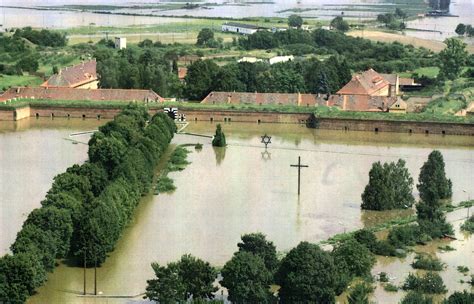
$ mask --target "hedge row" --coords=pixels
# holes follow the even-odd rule
[[[112,251],[122,232],[131,218],[134,210],[142,196],[150,190],[156,165],[171,140],[176,129],[174,122],[161,112],[151,117],[143,106],[130,105],[112,120],[100,128],[89,141],[89,160],[82,165],[75,165],[55,177],[51,188],[42,202],[42,207],[34,210],[30,213],[11,248],[12,255],[7,254],[0,259],[0,302],[23,303],[46,279],[46,273],[54,270],[56,259],[69,258],[81,265],[99,265],[105,261],[108,253]]]

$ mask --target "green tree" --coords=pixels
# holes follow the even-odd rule
[[[474,294],[473,292],[469,292],[465,290],[463,292],[459,292],[457,291],[450,295],[448,299],[447,299],[442,303],[447,304],[467,304],[474,303]]]
[[[226,145],[226,140],[225,135],[220,124],[218,124],[216,128],[216,131],[214,137],[212,141],[212,146],[219,147],[225,147]]]
[[[335,29],[341,32],[347,32],[349,29],[349,24],[348,22],[344,20],[342,16],[338,16],[331,20],[330,24],[331,28]]]
[[[361,196],[362,200],[361,208],[371,210],[386,210],[400,208],[406,208],[411,207],[414,202],[414,199],[412,194],[413,180],[405,166],[405,160],[399,159],[397,163],[384,163],[383,165],[379,162],[374,163],[369,173],[369,182]]]
[[[354,287],[348,296],[348,304],[369,304],[369,294],[373,292],[374,288],[371,286],[365,283],[359,283],[354,286]]]
[[[210,60],[200,60],[195,62],[189,66],[187,74],[185,78],[186,84],[185,93],[187,97],[191,100],[195,100],[200,101],[210,93],[214,88],[214,84],[216,79],[216,75],[219,70],[217,64]]]
[[[361,244],[357,240],[351,239],[336,245],[332,253],[334,260],[335,266],[336,264],[339,269],[343,269],[344,273],[348,274],[353,277],[357,276],[361,277],[365,277],[370,276],[370,272],[375,263],[375,258],[368,248]]]
[[[407,17],[407,13],[400,8],[396,8],[395,13],[395,15],[397,18],[404,19]]]
[[[37,59],[32,56],[27,56],[29,57],[24,57],[19,60],[16,65],[17,68],[23,71],[28,72],[35,72],[37,71],[39,67],[39,63]]]
[[[198,34],[197,39],[197,43],[195,43],[199,46],[203,46],[209,44],[210,42],[214,40],[214,33],[211,29],[207,28],[203,28]]]
[[[455,31],[458,35],[462,36],[465,35],[466,31],[466,25],[462,23],[459,23],[456,28]]]
[[[439,54],[440,73],[438,74],[444,79],[453,80],[457,78],[461,73],[462,69],[465,64],[469,54],[466,50],[466,44],[460,40],[456,38],[449,38],[444,41],[446,48],[442,51]]]
[[[178,262],[169,263],[167,267],[163,267],[156,263],[151,264],[157,279],[147,280],[146,296],[148,299],[162,303],[168,303],[185,302],[191,298],[194,300],[209,300],[214,298],[213,294],[217,289],[213,284],[217,276],[217,271],[210,264],[190,255],[183,255]]]
[[[272,296],[269,289],[271,283],[272,275],[265,266],[265,262],[261,257],[249,252],[241,251],[243,252],[236,252],[230,261],[225,264],[221,272],[223,278],[220,283],[223,286],[228,289],[229,295],[229,300],[233,303],[271,303]]]
[[[298,246],[292,249],[281,262],[278,272],[276,274],[276,283],[280,285],[279,296],[282,303],[335,303],[335,295],[336,279],[334,275],[336,271],[333,259],[330,253],[324,251],[317,245],[306,242],[301,242]]]
[[[400,303],[403,304],[432,304],[433,302],[432,298],[424,295],[422,293],[414,291],[409,291],[405,296]]]
[[[289,27],[293,27],[300,28],[302,26],[303,22],[303,20],[301,16],[294,14],[293,14],[288,17],[288,25]]]
[[[262,258],[267,268],[271,273],[275,272],[278,266],[278,261],[276,253],[276,248],[272,241],[267,241],[265,235],[261,233],[254,233],[250,234],[246,234],[241,237],[242,242],[238,243],[237,245],[239,248],[239,252],[249,252],[254,254]]]
[[[427,162],[425,162],[421,169],[419,179],[419,183],[417,187],[420,193],[421,201],[416,205],[417,213],[417,220],[422,232],[434,238],[439,238],[446,234],[453,234],[452,226],[446,222],[445,213],[441,210],[442,206],[442,199],[450,198],[452,194],[452,184],[450,180],[446,178],[445,171],[445,166],[442,154],[435,149],[429,156]]]

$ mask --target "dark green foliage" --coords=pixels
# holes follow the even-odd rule
[[[373,251],[374,254],[384,256],[402,257],[405,255],[398,252],[397,253],[397,248],[388,241],[386,240],[380,240],[382,241],[377,241],[377,242]]]
[[[36,58],[32,56],[27,56],[29,57],[24,57],[22,58],[16,63],[15,67],[19,70],[24,72],[28,72],[33,73],[37,71],[39,67],[39,63],[37,59]]]
[[[458,271],[464,274],[468,273],[469,272],[469,268],[466,266],[458,266],[457,269]]]
[[[369,304],[369,294],[373,292],[374,288],[366,283],[360,283],[354,286],[354,287],[348,296],[348,304]]]
[[[444,50],[439,53],[440,74],[439,74],[441,78],[449,80],[453,80],[457,78],[460,74],[469,54],[466,50],[466,44],[460,40],[456,38],[447,38],[444,42],[447,46]]]
[[[425,162],[421,169],[419,179],[419,183],[417,187],[420,193],[421,200],[416,206],[417,211],[418,223],[422,232],[434,238],[438,238],[444,235],[453,233],[452,226],[446,222],[445,216],[441,208],[442,206],[441,199],[449,199],[452,195],[452,185],[451,180],[446,178],[445,171],[445,166],[442,154],[435,149],[429,156],[427,162]]]
[[[471,233],[471,234],[474,233],[474,216],[472,216],[464,222],[461,226],[461,230]]]
[[[214,137],[212,141],[212,146],[217,147],[225,147],[226,145],[226,140],[225,135],[220,124],[218,124],[216,128],[216,131]]]
[[[380,272],[379,275],[379,281],[382,282],[388,282],[389,280],[388,276],[386,272]]]
[[[267,241],[265,235],[261,233],[253,233],[241,236],[242,241],[236,245],[239,247],[239,252],[249,252],[258,256],[262,258],[264,262],[266,267],[270,273],[274,273],[278,266],[278,261],[276,253],[276,248],[272,241]]]
[[[30,27],[26,27],[22,29],[17,29],[14,34],[14,37],[19,37],[24,38],[35,44],[42,46],[59,47],[67,45],[67,40],[66,35],[58,32],[49,31],[44,29],[40,31],[34,30]]]
[[[463,36],[464,36],[464,35],[466,31],[466,25],[462,23],[459,23],[456,28],[455,31],[458,35]]]
[[[334,257],[334,262],[338,269],[342,269],[345,274],[348,274],[352,277],[357,277],[355,276],[364,277],[369,276],[371,270],[375,263],[375,258],[368,248],[361,244],[357,240],[351,239],[337,245],[334,249],[332,253],[333,259]]]
[[[301,242],[298,246],[292,249],[282,261],[276,276],[276,283],[281,286],[279,292],[279,296],[282,303],[335,303],[335,290],[337,282],[334,274],[336,270],[333,259],[330,253],[323,251],[319,246],[305,242]]]
[[[190,151],[183,147],[178,146],[173,152],[170,158],[170,160],[168,164],[168,170],[172,172],[175,171],[180,171],[184,169],[189,163],[187,160],[187,156],[190,152]]]
[[[157,183],[155,189],[155,195],[157,195],[161,193],[166,193],[174,191],[176,188],[172,179],[166,176],[160,176],[157,181]]]
[[[388,283],[384,285],[384,290],[388,292],[397,292],[399,288],[397,286],[390,283]]]
[[[199,46],[205,46],[209,44],[210,42],[214,40],[214,33],[211,29],[207,28],[202,28],[204,29],[201,29],[197,37],[197,42],[195,43]]]
[[[217,272],[210,264],[190,255],[183,255],[178,262],[170,263],[165,267],[153,262],[152,267],[155,273],[156,279],[148,280],[148,284],[146,290],[146,298],[161,303],[174,303],[188,301],[191,297],[194,301],[213,299],[213,294],[217,289],[213,284],[217,276]]]
[[[188,68],[187,74],[185,78],[186,84],[185,93],[188,98],[192,100],[196,100],[200,101],[209,94],[212,90],[212,86],[215,79],[219,68],[216,63],[210,60],[199,60],[190,65]]]
[[[465,290],[462,292],[455,291],[457,292],[455,292],[446,299],[443,303],[446,304],[469,304],[474,303],[474,294],[473,292],[469,292]]]
[[[367,229],[360,229],[355,232],[354,235],[355,240],[357,241],[366,247],[373,252],[377,244],[377,239],[374,233],[371,231]]]
[[[418,269],[428,270],[431,271],[439,271],[443,270],[443,263],[442,263],[437,259],[425,254],[417,254],[413,263],[411,264],[413,268]]]
[[[419,292],[413,291],[409,291],[403,299],[402,298],[401,304],[433,304],[433,301],[431,297],[426,296]]]
[[[250,252],[240,251],[235,253],[231,260],[225,264],[221,272],[223,278],[220,283],[223,286],[228,289],[229,295],[228,299],[234,303],[271,303],[272,296],[269,289],[272,282],[272,274],[268,271],[262,258]]]
[[[414,225],[409,225],[405,226],[397,226],[392,228],[389,232],[388,237],[388,241],[394,246],[398,248],[403,248],[406,246],[415,246],[418,241],[420,237],[420,230],[418,226]]]
[[[293,14],[288,17],[288,25],[289,27],[293,27],[300,28],[302,26],[303,22],[303,21],[302,17],[298,15]]]
[[[361,208],[371,210],[387,210],[399,208],[406,208],[411,207],[414,202],[414,199],[412,194],[413,184],[413,179],[405,166],[405,160],[399,159],[397,163],[392,162],[382,164],[379,162],[374,163],[369,173],[369,182],[362,195],[362,201]]]
[[[434,272],[429,272],[424,275],[418,276],[410,273],[406,279],[402,287],[405,290],[411,290],[420,292],[424,293],[435,294],[439,294],[446,293],[447,291],[442,279],[438,273]]]
[[[332,28],[337,30],[341,32],[346,32],[349,30],[349,26],[348,22],[343,19],[344,18],[340,16],[336,16],[333,20],[332,19],[330,25]]]

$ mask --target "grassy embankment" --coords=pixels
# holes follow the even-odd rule
[[[41,84],[43,82],[42,79],[36,76],[28,75],[4,75],[0,74],[0,89],[5,87],[5,88],[13,86],[37,86]]]

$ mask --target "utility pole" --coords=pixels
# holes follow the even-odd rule
[[[297,167],[298,169],[298,195],[300,195],[300,189],[301,173],[301,168],[306,168],[310,166],[306,165],[302,165],[301,162],[301,158],[299,155],[298,160],[298,164],[296,165],[290,165],[290,167]]]
[[[83,294],[86,295],[86,265],[87,267],[86,262],[86,255],[85,246],[84,248],[84,269],[83,267],[84,271],[83,273],[84,277],[83,279],[84,281],[84,289]]]

